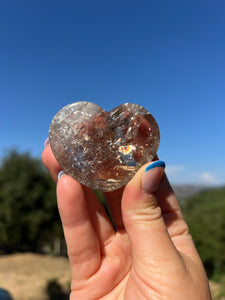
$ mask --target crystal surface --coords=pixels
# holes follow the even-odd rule
[[[90,102],[75,102],[64,107],[57,113],[50,124],[49,133],[50,146],[56,159],[65,172],[84,185],[94,189],[106,192],[115,190],[125,185],[142,165],[154,158],[160,142],[160,133],[157,123],[151,114],[145,109],[137,104],[127,103],[121,105],[107,112],[97,105]]]

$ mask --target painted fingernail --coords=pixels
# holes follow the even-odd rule
[[[63,176],[67,174],[62,170],[58,173],[58,180]]]
[[[45,148],[50,144],[49,140],[49,136],[48,139],[47,137],[44,143],[44,148]]]
[[[145,170],[145,172],[147,172],[152,169],[157,167],[161,167],[165,169],[165,162],[163,161],[157,160],[159,161],[155,161],[148,166]]]
[[[146,191],[150,193],[156,191],[158,187],[165,169],[165,162],[161,161],[156,161],[152,163],[146,168],[142,178],[142,188]],[[158,171],[153,172],[151,171],[155,169],[155,170],[158,169]]]

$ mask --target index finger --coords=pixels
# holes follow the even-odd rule
[[[62,168],[59,164],[54,156],[52,151],[50,145],[47,145],[43,151],[42,155],[42,159],[43,163],[49,172],[54,181],[57,182],[58,174],[62,169]]]

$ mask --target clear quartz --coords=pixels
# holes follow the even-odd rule
[[[84,185],[96,190],[105,192],[115,190],[127,184],[139,168],[147,162],[152,160],[156,154],[160,140],[160,133],[157,123],[151,114],[145,109],[137,104],[125,103],[107,112],[97,105],[90,102],[75,102],[64,107],[56,114],[51,123],[49,131],[49,138],[51,148],[55,157],[65,172]]]

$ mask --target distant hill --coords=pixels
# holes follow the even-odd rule
[[[207,189],[207,187],[202,185],[186,184],[188,185],[172,185],[174,191],[178,199],[184,199],[194,195],[198,194],[202,191],[206,189]]]
[[[225,188],[225,186],[220,186],[216,187],[203,185],[188,184],[186,185],[172,185],[173,188],[176,195],[179,200],[181,199],[185,199],[198,194],[202,192],[203,191],[205,191],[213,189],[221,189]]]

